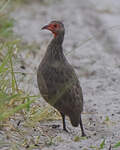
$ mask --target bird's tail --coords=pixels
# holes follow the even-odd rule
[[[72,114],[68,117],[70,117],[71,124],[75,127],[79,127],[78,126],[80,122],[80,115],[79,115],[75,113],[76,114]]]

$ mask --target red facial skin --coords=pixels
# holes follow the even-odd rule
[[[56,37],[58,33],[57,33],[60,28],[60,25],[56,23],[52,23],[50,24],[45,26],[41,29],[46,29],[51,31],[54,35],[54,37]]]

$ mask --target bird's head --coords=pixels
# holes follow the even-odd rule
[[[54,37],[56,37],[60,34],[64,34],[64,26],[62,22],[58,21],[54,21],[50,22],[47,26],[46,24],[43,28],[42,26],[42,29],[46,29],[51,31],[54,35]]]

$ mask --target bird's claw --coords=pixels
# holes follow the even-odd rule
[[[68,133],[70,132],[65,128],[63,128],[64,131]]]

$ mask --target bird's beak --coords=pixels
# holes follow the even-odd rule
[[[43,28],[42,26],[42,30],[46,29],[52,31],[53,31],[53,26],[52,28],[51,24],[47,25],[46,24]]]
[[[50,28],[48,27],[50,26],[46,25],[45,26],[40,29],[42,30]]]

